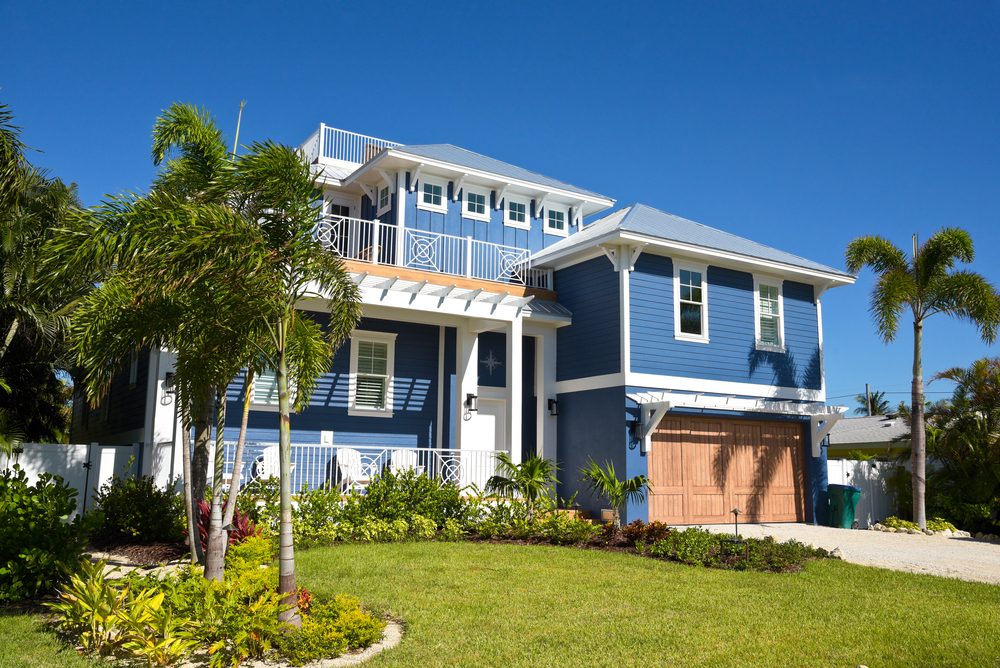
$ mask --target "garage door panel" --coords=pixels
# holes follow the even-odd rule
[[[720,491],[715,493],[695,493],[688,496],[688,510],[687,515],[689,523],[712,523],[724,520],[726,512],[724,492]]]
[[[651,493],[649,499],[649,518],[660,518],[659,521],[671,523],[684,523],[685,519],[684,507],[685,497],[684,492],[678,493]]]

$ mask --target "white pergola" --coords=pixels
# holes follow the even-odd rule
[[[670,409],[691,409],[747,413],[760,413],[809,417],[810,421],[812,442],[812,457],[818,457],[821,453],[820,444],[848,408],[841,406],[831,406],[818,402],[801,402],[685,393],[666,391],[631,393],[627,397],[636,402],[640,410],[640,437],[643,452],[649,452],[652,434]]]

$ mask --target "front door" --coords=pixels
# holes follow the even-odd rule
[[[463,485],[476,484],[480,489],[485,488],[486,482],[495,472],[495,462],[492,455],[485,451],[507,450],[506,429],[506,401],[501,399],[490,399],[480,397],[478,401],[478,411],[471,416],[472,437],[462,444],[462,449],[471,451],[463,455]]]

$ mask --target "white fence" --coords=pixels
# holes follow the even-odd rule
[[[361,164],[378,154],[383,149],[397,147],[401,144],[378,138],[340,129],[321,124],[319,128],[304,142],[300,148],[306,156],[309,162],[313,162],[321,158],[337,160]]]
[[[866,528],[870,525],[883,520],[887,517],[896,514],[896,501],[895,496],[888,487],[887,481],[897,466],[894,462],[887,462],[872,460],[863,461],[855,460],[832,460],[828,460],[828,484],[852,485],[861,489],[861,496],[856,510],[855,517],[860,528]]]
[[[367,446],[346,446],[311,444],[292,444],[292,489],[334,487],[344,491],[364,489],[374,477],[387,470],[395,472],[410,470],[465,488],[473,485],[481,489],[485,488],[486,482],[496,472],[496,458],[499,452],[491,450],[449,449]],[[245,447],[241,477],[241,486],[253,481],[278,475],[278,444],[271,442],[248,442]],[[235,442],[226,442],[225,479],[232,480]]]
[[[94,505],[93,497],[97,490],[114,475],[135,475],[138,469],[142,445],[59,444],[25,443],[12,458],[0,452],[0,470],[5,470],[17,464],[26,472],[30,483],[36,482],[41,474],[46,472],[62,477],[66,484],[77,490],[77,513],[84,512]]]

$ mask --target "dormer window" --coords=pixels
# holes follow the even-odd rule
[[[420,184],[420,189],[418,203],[419,208],[425,209],[438,212],[446,212],[447,208],[446,195],[446,185],[444,182],[423,177]]]
[[[546,233],[563,236],[567,236],[567,212],[565,208],[555,207],[550,206],[546,208],[546,222],[545,229]]]
[[[487,191],[468,186],[463,187],[463,217],[476,220],[489,221],[489,194]]]
[[[389,186],[381,186],[378,191],[378,203],[376,216],[380,216],[385,213],[390,209],[391,201],[391,192]]]
[[[504,223],[509,226],[526,229],[530,229],[530,223],[528,219],[528,211],[529,209],[527,200],[524,200],[509,196],[505,197],[505,204],[504,208],[505,212]]]

